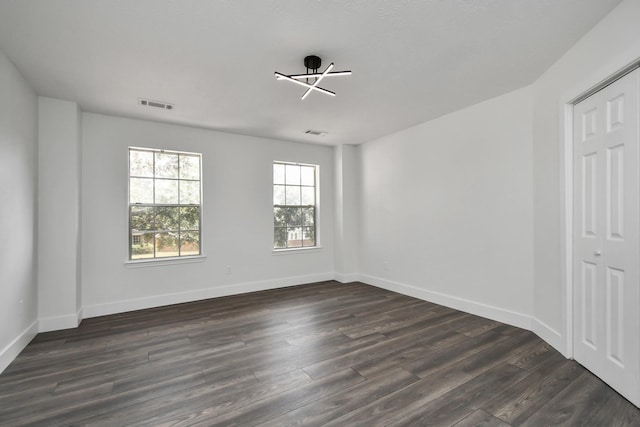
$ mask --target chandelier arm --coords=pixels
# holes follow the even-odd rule
[[[294,79],[303,79],[313,77],[319,77],[323,74],[321,73],[301,74],[297,74],[285,76],[279,73],[275,76],[279,79],[286,77]],[[334,72],[326,73],[325,77],[344,76],[352,75],[352,71],[338,71]]]
[[[290,78],[290,77],[277,72],[275,72],[275,75],[278,80],[285,80],[290,81],[297,84],[305,87],[309,89],[313,88],[313,89],[331,96],[336,96],[335,92],[330,91],[326,89],[316,86],[311,85],[301,81]]]
[[[308,88],[306,92],[302,95],[301,99],[304,100],[312,90],[316,89],[318,85],[326,75],[326,74],[330,72],[334,65],[332,62],[322,74],[321,76],[317,78],[317,79],[312,86],[312,87]]]

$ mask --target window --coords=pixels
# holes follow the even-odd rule
[[[310,247],[316,246],[316,228],[317,200],[316,183],[318,166],[314,165],[297,164],[278,162],[274,162],[273,167],[274,224],[274,249],[280,249]]]
[[[201,254],[201,154],[137,148],[129,147],[129,260],[192,256]]]

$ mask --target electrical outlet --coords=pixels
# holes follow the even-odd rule
[[[383,267],[385,271],[388,271],[389,268],[388,261],[384,261],[383,263]]]
[[[226,274],[230,274],[232,273],[232,269],[231,265],[227,265],[226,268]]]

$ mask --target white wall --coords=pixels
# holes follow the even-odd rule
[[[359,183],[360,167],[359,147],[350,145],[341,145],[334,147],[335,163],[335,187],[334,191],[335,209],[335,240],[334,251],[336,279],[344,283],[358,280],[358,266],[357,262],[359,250],[359,232],[360,212],[359,201],[360,181]]]
[[[388,136],[361,146],[362,162],[362,224],[360,245],[361,257],[360,273],[364,281],[519,326],[528,327],[533,309],[532,150],[531,110],[532,96],[530,88],[524,88]]]
[[[80,137],[79,132],[80,112],[76,103],[56,99],[39,97],[39,136],[38,140],[39,160],[38,232],[38,288],[40,331],[56,330],[78,326],[80,309],[79,256],[79,234],[80,214],[79,210],[80,184]]]
[[[334,239],[334,160],[333,147],[285,142],[230,134],[201,129],[83,113],[82,162],[82,295],[84,317],[139,308],[280,286],[332,279],[334,275],[333,243]],[[203,251],[206,257],[202,262],[134,268],[124,264],[128,257],[127,212],[128,146],[137,146],[198,152],[203,153]],[[273,254],[272,184],[272,164],[273,160],[320,164],[320,249]],[[227,266],[231,266],[231,274],[227,274]]]
[[[547,334],[538,332],[561,351],[567,352],[567,308],[565,256],[565,204],[567,200],[565,193],[565,171],[563,110],[566,103],[630,63],[640,58],[640,26],[637,21],[640,16],[640,0],[626,0],[600,22],[533,84],[533,147],[535,258],[535,316],[540,322],[539,327],[547,330]]]
[[[37,158],[37,120],[38,116],[36,96],[17,70],[0,50],[0,233],[3,243],[0,248],[0,373],[37,333],[36,238]]]

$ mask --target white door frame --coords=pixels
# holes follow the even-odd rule
[[[560,174],[564,180],[564,187],[560,189],[561,193],[561,200],[564,199],[564,204],[561,208],[562,212],[562,252],[564,257],[561,264],[562,272],[565,279],[564,310],[565,337],[564,348],[562,352],[564,356],[573,359],[574,354],[573,339],[574,332],[573,305],[573,294],[574,290],[573,281],[573,204],[574,200],[573,187],[573,115],[574,105],[627,74],[640,66],[640,57],[625,66],[605,75],[594,84],[587,82],[577,86],[561,97],[559,112],[560,112],[560,123],[565,125],[560,129],[561,135],[559,140],[564,141],[561,148],[560,158],[564,158],[564,174]]]

